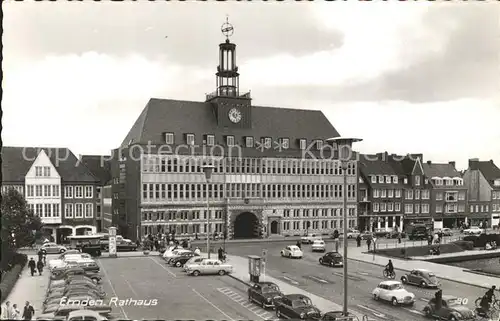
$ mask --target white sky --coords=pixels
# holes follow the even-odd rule
[[[466,167],[467,159],[475,157],[500,163],[500,6],[483,4],[389,3],[240,3],[236,4],[140,3],[39,3],[3,2],[4,20],[3,144],[10,146],[51,146],[68,147],[76,154],[105,154],[119,145],[150,98],[171,98],[203,101],[204,93],[214,91],[218,45],[223,39],[219,28],[228,13],[235,28],[233,40],[238,46],[238,59],[242,89],[251,89],[254,105],[321,109],[342,135],[364,138],[356,147],[362,152],[424,153],[424,159],[439,162],[456,161],[459,169]]]

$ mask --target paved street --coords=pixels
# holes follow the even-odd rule
[[[308,245],[303,246],[305,254],[304,258],[300,260],[293,260],[280,257],[279,252],[285,244],[279,243],[269,243],[264,246],[268,251],[266,270],[266,274],[270,276],[339,304],[343,303],[343,273],[342,268],[331,268],[319,265],[318,260],[323,254],[317,253],[312,253]],[[422,289],[414,286],[407,286],[408,290],[414,293],[418,299],[414,307],[410,308],[402,307],[393,307],[388,304],[373,301],[370,293],[382,279],[382,267],[367,263],[349,260],[349,269],[350,291],[349,296],[350,308],[376,318],[391,320],[417,320],[427,300],[434,296],[435,290]],[[449,281],[441,280],[444,294],[449,294],[468,299],[470,308],[474,307],[474,300],[486,291],[482,288]],[[227,250],[229,254],[242,256],[262,254],[263,244],[239,244],[235,246],[228,245]],[[396,270],[398,278],[402,275],[402,271]]]
[[[246,286],[240,282],[227,276],[204,276],[196,277],[188,276],[180,269],[167,266],[159,257],[130,257],[118,259],[101,259],[100,263],[105,279],[102,285],[109,297],[115,296],[122,300],[128,298],[140,300],[158,299],[158,305],[145,307],[133,306],[114,307],[113,317],[129,319],[170,319],[203,320],[207,319],[230,320],[269,320],[275,318],[273,311],[266,311],[247,302]]]

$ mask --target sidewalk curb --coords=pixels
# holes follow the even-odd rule
[[[444,277],[441,276],[438,278],[443,279],[449,281],[458,283],[470,286],[472,286],[480,288],[488,289],[491,287],[489,286],[483,286],[462,281],[455,279]],[[385,266],[384,264],[380,264],[372,262],[359,259],[351,258],[348,257],[349,260],[370,264],[378,266]],[[396,269],[407,272],[411,272],[411,270],[404,269],[400,268],[396,268]],[[463,271],[468,272],[467,270],[463,270]]]
[[[248,282],[244,281],[241,279],[237,277],[232,275],[233,274],[227,274],[229,277],[235,280],[240,282],[241,283],[242,283],[247,286],[249,287],[253,286]]]

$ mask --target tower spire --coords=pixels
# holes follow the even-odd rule
[[[230,38],[235,31],[231,23],[230,25],[228,16],[226,16],[226,22],[221,27],[221,32],[226,38],[225,42],[219,45],[219,66],[217,67],[216,80],[217,89],[216,90],[216,96],[237,97],[239,96],[239,77],[238,68],[236,64],[236,45],[230,42]]]

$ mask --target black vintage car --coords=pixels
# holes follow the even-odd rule
[[[328,252],[322,256],[319,260],[320,265],[325,265],[333,267],[342,267],[343,265],[343,258],[341,254],[337,252]]]
[[[82,276],[86,277],[90,279],[96,283],[100,282],[102,278],[99,272],[92,271],[88,271],[82,268],[78,267],[72,267],[65,270],[60,273],[52,274],[50,279],[53,280],[58,280],[70,278],[76,276]]]
[[[181,254],[183,255],[170,259],[168,263],[173,266],[177,267],[181,267],[189,260],[193,257],[198,256],[198,255],[192,252],[187,252],[185,253]]]
[[[271,282],[261,282],[255,284],[248,289],[248,302],[254,302],[260,305],[265,309],[274,307],[274,300],[281,298],[283,295],[277,285]]]
[[[311,299],[305,295],[299,294],[291,294],[289,295],[285,295],[279,298],[274,301],[275,305],[276,315],[279,318],[297,319],[306,320],[318,320],[321,318],[321,314],[320,310],[313,305]]]
[[[323,314],[322,318],[321,316],[321,321],[339,321],[344,320],[346,319],[343,313],[343,311],[331,311]],[[350,312],[349,314],[348,312],[348,317],[351,316]],[[353,318],[356,319],[358,318]]]

